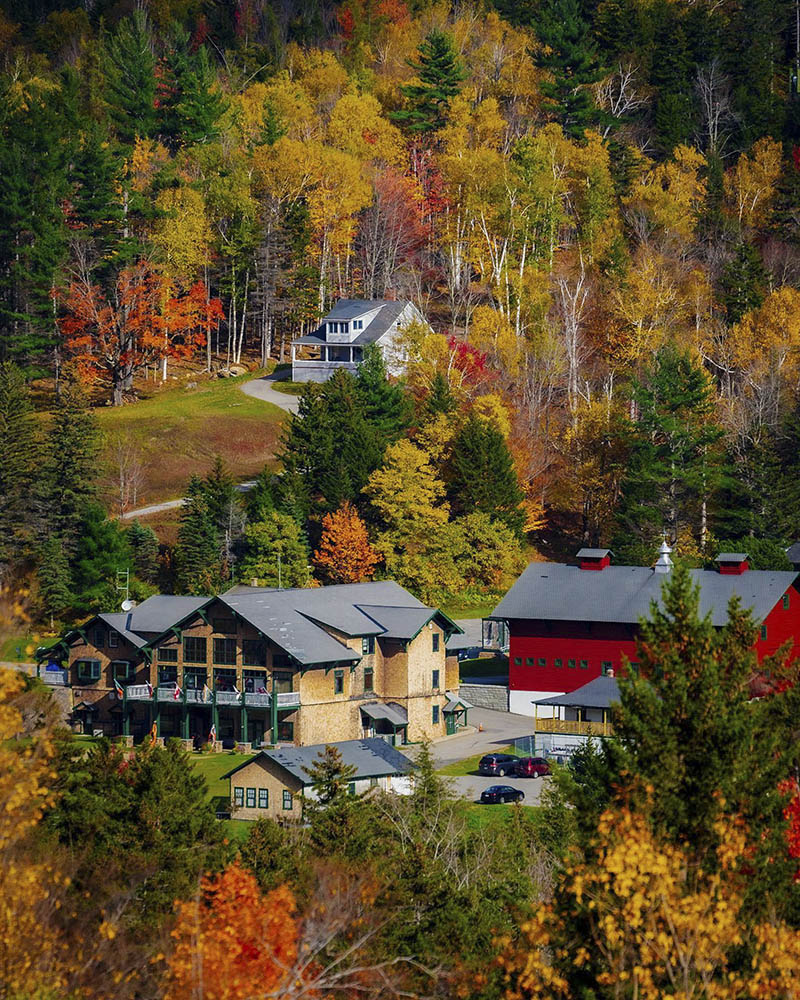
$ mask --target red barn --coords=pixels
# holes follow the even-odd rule
[[[599,676],[617,673],[625,658],[635,665],[637,655],[636,640],[640,620],[649,616],[651,601],[659,601],[665,576],[671,570],[670,549],[665,543],[655,567],[613,566],[609,549],[582,549],[577,553],[578,565],[537,562],[530,564],[489,617],[507,622],[509,633],[509,711],[533,716],[533,701],[570,692]],[[691,575],[700,588],[700,614],[710,613],[715,626],[725,625],[730,597],[738,595],[744,608],[749,608],[761,628],[756,648],[759,659],[774,652],[789,639],[795,640],[800,656],[800,593],[796,587],[797,571],[755,571],[748,568],[747,553],[721,553],[717,558],[717,570],[693,570]]]

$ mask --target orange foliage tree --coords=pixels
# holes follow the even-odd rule
[[[329,583],[353,583],[371,579],[380,557],[369,543],[366,527],[352,503],[346,501],[338,510],[323,517],[323,530],[319,548],[313,555],[314,563]]]
[[[219,875],[207,877],[202,881],[198,898],[178,904],[176,925],[172,933],[175,940],[175,948],[169,963],[165,1000],[192,1000],[200,995],[206,1000],[242,1000],[255,996],[279,996],[296,982],[298,951],[298,927],[294,894],[284,885],[263,896],[253,875],[234,864]]]
[[[176,295],[167,281],[145,261],[120,272],[110,297],[105,297],[99,287],[86,281],[73,281],[63,301],[65,313],[60,322],[65,352],[75,360],[83,377],[91,381],[101,380],[108,383],[112,402],[116,405],[123,403],[125,391],[132,389],[133,376],[150,364],[163,363],[165,373],[167,358],[189,358],[196,349],[204,345],[212,328],[224,315],[220,299],[209,297],[202,282],[195,283],[185,295]]]

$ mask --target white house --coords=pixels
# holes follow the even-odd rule
[[[295,339],[292,343],[292,380],[296,382],[326,382],[339,368],[355,372],[362,359],[364,345],[375,343],[380,346],[388,373],[395,375],[402,375],[407,359],[402,342],[402,332],[413,322],[428,324],[411,301],[342,299],[323,319],[314,334]]]

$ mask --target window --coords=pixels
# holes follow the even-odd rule
[[[343,694],[344,686],[344,673],[341,669],[334,671],[334,694]]]
[[[610,674],[613,668],[612,661],[603,661],[601,664],[601,671],[602,675],[606,676]]]
[[[204,670],[188,670],[184,672],[184,683],[187,689],[192,690],[202,690],[206,684],[207,678],[207,672]]]
[[[157,660],[161,663],[177,663],[178,659],[178,650],[177,645],[173,647],[158,647],[157,652]]]
[[[525,665],[531,667],[529,666],[534,666],[534,658],[532,657],[526,657],[525,660]]]
[[[236,671],[232,669],[224,669],[216,668],[213,672],[214,687],[218,691],[232,691],[236,685]]]
[[[97,648],[103,647],[105,644],[105,630],[99,627],[94,629],[93,636],[93,645]]]
[[[588,660],[584,659],[581,659],[579,665],[581,670],[582,669],[588,669]]]
[[[375,650],[375,636],[366,636],[362,638],[362,655],[367,655],[374,654]]]
[[[246,804],[247,808],[256,808],[256,789],[248,787],[246,790]]]
[[[432,686],[434,690],[439,689],[440,685],[440,670],[436,669],[432,671]]]
[[[547,666],[547,662],[546,658],[542,657],[538,658],[537,663],[540,668],[543,668]]]
[[[236,664],[236,638],[213,638],[213,662],[216,664]]]
[[[293,722],[285,721],[279,721],[278,724],[277,738],[279,742],[287,742],[292,743],[294,740],[293,730],[294,726]]]
[[[554,661],[554,667],[559,669],[561,668],[563,664],[563,660],[560,658],[555,658]]]
[[[767,638],[767,626],[763,623],[760,630],[760,634],[761,640],[766,640]]]
[[[378,778],[376,777],[371,777],[370,780],[369,786],[370,788],[374,788],[378,786]]]
[[[374,672],[372,668],[365,668],[364,673],[364,692],[374,692]]]
[[[575,669],[576,665],[576,660],[571,658],[567,660],[567,667],[570,669]]]
[[[438,652],[440,648],[440,637],[439,633],[434,632],[432,636],[432,652]]]
[[[158,680],[159,684],[164,684],[175,683],[177,680],[177,666],[161,666],[158,671]]]
[[[784,610],[789,609],[790,605],[790,595],[787,593],[782,596],[782,606]]]
[[[258,809],[265,809],[269,808],[269,790],[266,788],[258,788]]]
[[[433,725],[437,725],[439,722],[439,715],[440,709],[438,705],[432,705],[432,721]]]
[[[283,810],[291,810],[293,807],[293,799],[291,791],[284,789],[283,791],[282,800]]]
[[[207,662],[207,645],[205,637],[184,637],[183,642],[183,656],[184,662],[191,663],[203,663]]]
[[[235,620],[231,618],[214,618],[212,621],[212,628],[214,633],[230,634],[236,632],[236,627]]]
[[[79,660],[77,663],[77,672],[79,681],[85,683],[91,683],[99,680],[100,676],[101,665],[99,660]]]
[[[112,669],[112,678],[121,681],[127,680],[133,677],[134,673],[132,669],[132,664],[128,661],[120,661],[112,661],[111,665]]]
[[[109,648],[117,648],[119,645],[119,639],[120,637],[117,631],[113,629],[109,631]]]
[[[237,807],[243,807],[244,803],[244,787],[234,787],[233,791],[234,793],[234,805]]]
[[[348,794],[351,796],[355,796],[356,792],[356,786],[355,782],[348,782]]]
[[[267,679],[266,672],[262,671],[246,670],[243,673],[243,688],[245,692],[254,693],[263,693],[267,691]]]
[[[255,666],[266,667],[266,647],[262,640],[245,639],[242,643],[242,664],[245,666]]]
[[[274,689],[276,693],[288,693],[292,691],[293,674],[286,672],[280,672],[274,671],[272,677],[274,685]]]
[[[520,657],[514,657],[514,665],[517,666],[521,666],[522,664],[522,658]]]

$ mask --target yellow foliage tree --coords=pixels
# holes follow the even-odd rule
[[[766,368],[774,373],[783,373],[784,378],[795,378],[800,362],[800,292],[789,286],[785,286],[769,294],[759,308],[746,314],[733,329],[731,335],[734,361],[742,371],[751,371]]]
[[[768,137],[756,141],[749,153],[742,153],[735,166],[726,172],[724,180],[724,192],[727,209],[737,220],[740,227],[760,228],[768,221],[770,207],[776,192],[776,186],[780,176],[782,153],[780,144]]]
[[[682,241],[688,241],[693,238],[700,210],[706,195],[707,185],[703,175],[707,162],[705,157],[694,148],[681,145],[673,150],[672,159],[657,165],[651,164],[642,172],[629,195],[623,199],[623,203],[647,216],[653,224],[666,233]]]
[[[368,94],[361,95],[348,93],[342,96],[333,107],[328,125],[328,142],[334,147],[363,161],[376,161],[396,165],[402,164],[405,154],[405,143],[399,130],[385,118],[377,98]]]
[[[209,256],[211,241],[211,229],[202,195],[191,187],[185,185],[179,188],[168,188],[161,192],[156,199],[156,207],[167,216],[159,220],[153,235],[153,242],[160,250],[163,257],[162,271],[170,282],[186,289],[200,276]]]

